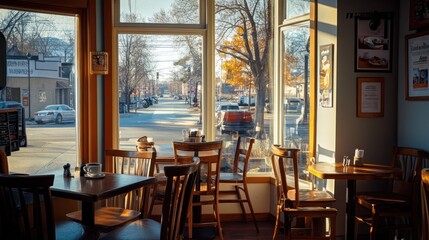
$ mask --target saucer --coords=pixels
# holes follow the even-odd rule
[[[85,174],[84,176],[87,178],[96,179],[105,177],[105,173],[100,173],[100,174],[89,176],[91,175]]]

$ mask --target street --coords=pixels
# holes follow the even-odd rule
[[[199,108],[191,107],[182,100],[175,100],[172,98],[160,98],[159,103],[146,108],[138,109],[137,112],[133,110],[128,113],[124,113],[120,114],[120,149],[125,149],[134,150],[137,139],[142,136],[152,137],[157,147],[159,154],[167,155],[172,153],[172,141],[182,140],[182,129],[197,128],[201,129]],[[65,163],[69,163],[75,167],[77,160],[76,154],[75,127],[75,123],[51,124],[44,124],[38,125],[33,122],[27,122],[27,132],[28,146],[12,153],[9,157],[9,168],[12,172],[35,173],[43,173],[51,171],[61,169]],[[296,119],[301,115],[295,113],[288,113],[287,126],[295,126]],[[265,113],[266,122],[266,126],[269,127],[271,117],[271,113]],[[223,135],[221,139],[230,139],[230,135]]]

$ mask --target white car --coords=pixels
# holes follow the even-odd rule
[[[60,104],[56,105],[49,105],[44,108],[46,109],[34,113],[34,121],[38,124],[49,123],[53,123],[60,124],[63,122],[75,122],[76,114],[75,115],[75,110],[68,106],[68,105],[63,104]]]

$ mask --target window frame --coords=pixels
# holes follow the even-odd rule
[[[317,18],[317,5],[316,0],[310,0],[310,13],[305,14],[287,19],[286,16],[286,3],[283,3],[284,5],[279,4],[283,12],[279,15],[283,18],[279,20],[277,42],[278,55],[278,60],[275,66],[278,76],[276,79],[276,85],[278,88],[276,91],[278,97],[276,99],[276,106],[277,113],[275,117],[278,124],[276,126],[278,130],[275,136],[275,142],[282,144],[284,143],[285,124],[283,103],[284,81],[282,74],[283,70],[281,57],[283,50],[283,42],[284,40],[283,31],[290,27],[295,27],[308,22],[310,34],[310,38],[309,67],[310,71],[309,76],[310,89],[309,106],[309,142],[308,157],[310,158],[315,156],[316,147],[316,123],[317,115],[316,117],[317,99],[317,78],[316,80],[317,66],[316,62],[317,56],[316,50],[317,40],[317,27],[315,23]]]

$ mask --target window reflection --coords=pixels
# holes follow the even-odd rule
[[[287,0],[286,3],[286,19],[288,19],[302,15],[310,13],[310,0]]]
[[[120,22],[137,23],[160,23],[164,24],[168,23],[181,24],[199,24],[199,0],[161,0],[163,1],[155,0],[120,0]],[[128,16],[134,16],[131,18]]]
[[[309,38],[310,34],[308,22],[304,25],[287,27],[283,32],[282,73],[284,88],[283,96],[285,133],[284,131],[284,146],[289,147],[298,148],[301,150],[299,160],[299,166],[303,172],[306,168],[307,164],[309,140],[309,96],[310,91],[309,72]]]

